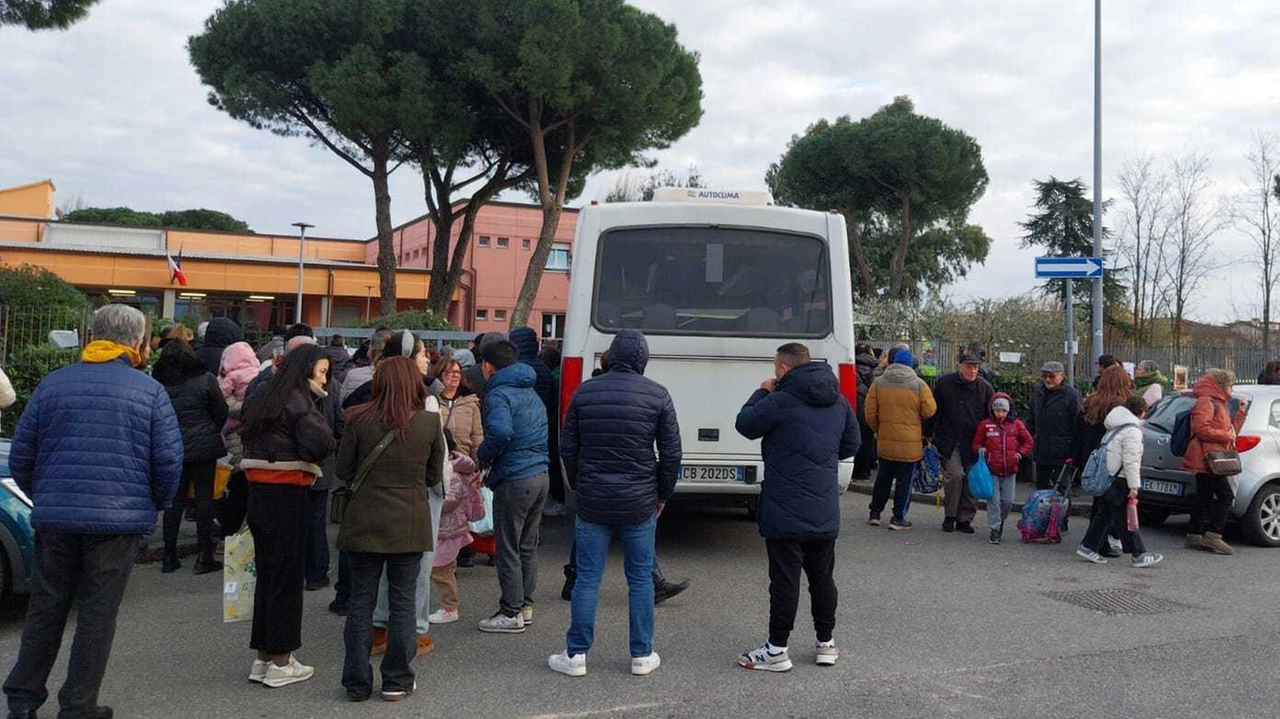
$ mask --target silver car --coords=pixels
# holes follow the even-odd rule
[[[1239,385],[1234,388],[1233,398],[1228,407],[1234,419],[1239,411],[1247,412],[1237,442],[1244,473],[1231,479],[1237,493],[1231,513],[1247,539],[1261,546],[1280,547],[1280,386]],[[1142,486],[1139,496],[1142,521],[1149,526],[1158,525],[1173,514],[1190,513],[1194,504],[1195,474],[1182,469],[1182,458],[1174,455],[1170,449],[1170,438],[1178,415],[1191,409],[1195,401],[1189,392],[1168,395],[1156,404],[1144,426],[1145,443]]]

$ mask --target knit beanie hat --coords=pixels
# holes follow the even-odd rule
[[[1011,406],[1009,400],[1003,397],[1000,397],[993,400],[991,406],[992,410],[1003,410],[1007,412],[1011,411]]]

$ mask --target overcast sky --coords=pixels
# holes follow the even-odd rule
[[[695,163],[715,186],[727,189],[764,189],[764,170],[782,153],[790,137],[820,117],[865,116],[901,93],[913,97],[917,110],[968,132],[981,143],[991,185],[971,215],[995,240],[987,263],[948,291],[953,298],[1008,295],[1031,288],[1033,251],[1018,250],[1018,224],[1029,210],[1033,177],[1092,178],[1092,3],[1082,0],[823,0],[637,0],[636,4],[678,25],[681,42],[700,53],[705,94],[703,123],[675,146],[655,156],[674,171]],[[311,221],[322,236],[367,237],[374,233],[372,191],[366,178],[323,149],[251,129],[212,108],[186,54],[185,41],[220,4],[219,0],[103,0],[84,22],[63,33],[0,28],[0,188],[50,177],[57,184],[60,202],[79,192],[91,206],[125,205],[148,210],[206,207],[230,212],[260,231],[288,231],[294,221]],[[1257,131],[1280,132],[1280,1],[1128,0],[1104,7],[1104,193],[1112,197],[1119,160],[1140,150],[1168,156],[1196,149],[1209,155],[1219,192],[1239,191],[1249,137]],[[1217,238],[1220,256],[1235,262],[1217,275],[1191,313],[1198,319],[1221,320],[1252,312],[1257,297],[1241,237],[1229,231]],[[393,221],[401,223],[425,212],[420,179],[405,167],[393,176]],[[593,178],[581,202],[607,193],[613,177]]]

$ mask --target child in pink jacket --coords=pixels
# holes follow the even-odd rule
[[[481,475],[472,457],[458,451],[451,433],[446,430],[446,438],[450,451],[448,458],[454,475],[447,489],[441,510],[440,522],[431,578],[435,590],[439,593],[441,608],[429,616],[431,624],[447,624],[459,620],[459,605],[456,576],[458,552],[473,541],[467,522],[481,520],[485,515],[485,505],[480,493]]]

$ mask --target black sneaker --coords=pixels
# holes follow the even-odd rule
[[[349,607],[348,603],[339,600],[335,598],[328,606],[328,611],[338,616],[346,616],[349,611]]]
[[[664,579],[654,587],[654,604],[657,606],[670,599],[684,592],[690,585],[690,580],[685,579],[678,582],[672,582]]]
[[[198,559],[194,565],[193,570],[194,574],[200,575],[217,572],[221,572],[223,568],[222,562],[217,561],[209,557],[203,557]]]
[[[913,526],[911,522],[904,519],[892,518],[889,523],[888,528],[894,531],[901,531],[910,530]]]
[[[161,571],[166,574],[175,572],[183,566],[176,555],[167,555],[163,558]]]
[[[317,591],[329,587],[331,583],[330,577],[326,576],[319,580],[306,582],[305,587],[305,591]]]
[[[457,558],[457,566],[461,568],[470,568],[475,566],[475,551],[469,547],[465,547],[459,551]]]
[[[951,533],[955,531],[956,527],[956,520],[952,517],[946,517],[943,524],[942,531],[946,533]]]
[[[874,526],[878,527],[882,525],[881,516],[879,513],[871,513],[868,522],[870,526]]]
[[[990,534],[989,543],[993,545],[997,545],[1001,544],[1001,530],[991,530]]]
[[[969,534],[974,534],[975,532],[970,522],[957,522],[955,526],[956,530],[962,533]]]
[[[561,592],[561,598],[565,601],[571,601],[572,597],[572,591],[576,582],[577,575],[576,568],[572,565],[564,565],[565,582]]]

